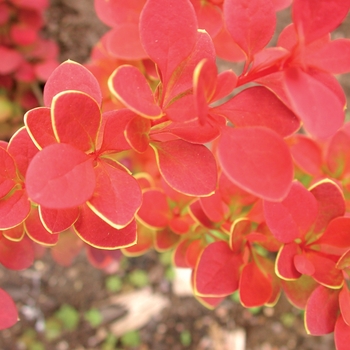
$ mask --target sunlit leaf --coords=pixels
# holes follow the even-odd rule
[[[62,91],[75,90],[83,92],[95,99],[98,104],[100,105],[102,101],[102,96],[98,82],[91,72],[89,71],[83,66],[71,60],[67,60],[60,65],[51,75],[47,81],[44,90],[44,102],[46,107],[50,107],[53,97]]]
[[[256,53],[265,47],[270,40],[275,30],[276,21],[274,5],[272,0],[226,0],[224,4],[224,14],[227,28],[234,40],[248,56],[250,58]]]
[[[262,127],[246,127],[244,128],[229,128],[223,129],[218,145],[218,155],[219,161],[225,173],[232,182],[243,189],[257,196],[267,200],[276,201],[282,200],[288,193],[293,177],[293,169],[292,160],[287,146],[279,135],[272,130]]]
[[[78,220],[74,225],[75,231],[82,240],[88,244],[96,248],[111,250],[122,248],[135,244],[137,239],[136,226],[135,220],[125,227],[119,230],[111,226],[95,214],[86,204],[81,207],[81,212]]]
[[[305,326],[308,333],[314,335],[322,335],[330,333],[334,331],[335,324],[338,316],[338,309],[339,311],[338,300],[339,290],[330,289],[323,286],[318,286],[311,295],[307,303],[305,311]]]
[[[39,150],[35,145],[29,135],[26,128],[24,127],[16,132],[12,137],[8,145],[8,151],[11,155],[15,161],[18,171],[25,177],[28,166],[32,159]]]
[[[28,111],[24,117],[24,122],[26,126],[28,132],[31,138],[37,147],[41,149],[51,144],[58,143],[52,127],[51,114],[51,109],[47,107],[38,107]]]
[[[296,26],[299,36],[307,43],[311,42],[334,30],[340,24],[347,14],[349,10],[350,4],[349,0],[304,0],[294,0],[293,5],[293,20]],[[310,20],[311,17],[314,20]]]
[[[111,76],[108,83],[111,91],[122,103],[134,112],[146,118],[157,119],[161,117],[163,113],[161,109],[156,102],[154,95],[145,77],[136,67],[128,65],[123,65],[116,69]]]
[[[158,66],[162,75],[162,81],[166,86],[171,75],[179,64],[190,54],[195,45],[197,34],[197,22],[196,15],[192,6],[188,0],[148,0],[141,13],[140,22],[140,33],[141,41],[145,50],[149,56]]]
[[[128,173],[121,167],[111,161],[104,160],[99,162],[97,166],[94,169],[96,177],[96,186],[92,197],[89,199],[88,204],[95,213],[112,226],[119,229],[129,224],[133,219],[136,212],[140,207],[142,202],[142,197],[141,190],[136,179]]]
[[[97,135],[101,121],[101,115],[100,108],[94,99],[84,93],[76,91],[69,91],[60,93],[53,98],[52,105],[52,123],[54,132],[58,142],[70,144],[80,150],[86,152],[95,150],[95,146]]]
[[[274,202],[264,201],[264,213],[266,220],[266,222],[274,236],[281,242],[288,243],[293,241],[298,238],[303,238],[315,221],[318,213],[318,205],[314,196],[302,185],[296,181],[292,183],[290,191],[285,199],[280,202]]]
[[[210,194],[215,190],[217,178],[216,162],[212,154],[209,149],[202,145],[191,144],[182,140],[176,140],[167,142],[153,142],[152,145],[156,153],[159,170],[167,183],[176,190],[188,195],[201,196],[205,196]]]
[[[18,314],[16,306],[13,300],[9,294],[2,289],[0,287],[0,330],[2,330],[10,327],[14,325],[18,320]]]
[[[267,89],[261,86],[259,87],[253,87],[245,89],[227,102],[214,109],[215,113],[221,114],[225,116],[237,127],[257,126],[264,126],[273,130],[283,137],[289,136],[297,131],[300,126],[300,122],[293,112],[286,107],[275,95]]]
[[[45,148],[40,152],[36,154],[29,166],[26,178],[26,188],[30,199],[39,204],[45,207],[53,209],[62,209],[75,207],[84,203],[91,197],[95,187],[95,175],[91,158],[81,151],[67,144],[54,144]]]
[[[289,97],[294,111],[302,121],[306,130],[316,138],[324,139],[333,135],[341,126],[344,120],[344,115],[343,106],[336,94],[325,85],[314,77],[298,68],[290,68],[285,73],[285,81]],[[332,118],[329,117],[331,114]]]
[[[237,290],[239,281],[239,273],[242,262],[240,255],[234,254],[227,243],[223,241],[219,241],[213,243],[206,247],[200,256],[195,272],[194,281],[195,293],[204,296],[215,296],[219,297],[231,294]]]
[[[26,232],[31,239],[36,242],[43,245],[48,246],[52,246],[56,244],[58,240],[59,235],[57,233],[53,233],[53,234],[46,230],[42,223],[40,219],[39,214],[38,208],[32,208],[31,212],[29,216],[26,220],[24,224]]]

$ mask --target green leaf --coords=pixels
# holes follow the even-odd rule
[[[122,280],[120,277],[116,276],[110,276],[106,278],[105,285],[106,289],[110,292],[119,292],[122,288]]]
[[[125,333],[120,339],[123,345],[123,346],[127,346],[134,347],[138,346],[142,343],[141,342],[140,336],[138,331],[132,331]]]
[[[84,317],[87,322],[89,322],[90,326],[94,328],[98,327],[102,322],[103,321],[103,317],[101,313],[98,309],[94,308],[93,308],[84,313]]]
[[[68,330],[72,331],[76,329],[79,322],[79,314],[77,310],[73,307],[69,305],[65,304],[61,306],[61,307],[55,314],[55,316],[58,320],[62,322],[63,327]]]
[[[62,332],[62,326],[61,322],[53,317],[51,317],[46,321],[45,330],[45,338],[49,341],[55,340],[55,339],[59,338]]]
[[[141,288],[149,284],[148,274],[145,271],[141,270],[133,270],[128,277],[129,281],[133,286]]]
[[[185,330],[180,333],[180,340],[182,345],[186,347],[190,345],[192,341],[191,333],[187,330]]]

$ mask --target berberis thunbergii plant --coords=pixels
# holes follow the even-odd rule
[[[132,0],[95,0],[96,13],[112,28],[94,49],[90,63],[85,67],[73,61],[63,62],[48,79],[44,92],[44,106],[32,109],[24,117],[25,126],[0,148],[0,262],[9,269],[22,269],[32,265],[38,245],[51,246],[54,258],[56,249],[68,244],[79,248],[66,250],[64,262],[70,262],[84,242],[95,252],[106,251],[104,258],[110,262],[119,250],[128,255],[139,255],[152,248],[160,251],[173,250],[174,265],[192,269],[193,293],[198,300],[212,309],[233,292],[239,291],[240,301],[245,307],[273,306],[283,291],[291,303],[304,310],[307,333],[318,335],[334,332],[337,350],[347,349],[350,336],[350,293],[349,289],[350,245],[350,186],[350,126],[343,121],[347,98],[334,75],[350,72],[350,39],[331,39],[330,34],[345,18],[350,8],[350,0]],[[16,307],[5,291],[0,291],[1,328],[9,327],[17,321]],[[268,46],[276,27],[276,11],[292,6],[292,23],[281,31],[276,46]],[[217,56],[229,61],[244,61],[239,76],[230,70],[219,73],[216,64]]]

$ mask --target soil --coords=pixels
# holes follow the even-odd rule
[[[333,336],[314,337],[306,335],[302,312],[291,306],[283,295],[274,308],[263,308],[253,311],[245,309],[228,297],[216,310],[208,310],[192,296],[181,296],[174,292],[174,284],[169,277],[169,267],[165,264],[160,263],[157,252],[152,251],[141,257],[124,259],[113,274],[125,282],[120,292],[113,292],[105,286],[111,275],[91,266],[84,253],[80,254],[73,264],[67,268],[60,266],[53,261],[49,253],[27,270],[18,272],[0,268],[0,284],[14,299],[19,309],[20,321],[10,329],[0,331],[0,350],[66,350],[101,349],[180,350],[184,349],[195,350],[289,350],[293,349],[306,350],[334,350]],[[59,43],[61,50],[60,60],[71,59],[82,63],[86,61],[93,46],[108,28],[99,21],[93,10],[93,0],[52,0],[47,13],[48,24],[45,30],[45,35],[54,39]],[[128,330],[139,330],[134,336],[134,340],[139,336],[139,342],[133,346],[122,340],[118,331],[118,322],[131,313],[132,303],[120,304],[115,301],[116,297],[137,291],[150,291],[153,296],[161,295],[164,306],[155,314],[151,314],[145,325],[140,328],[137,321],[141,314],[129,319]],[[45,329],[54,319],[62,305],[70,305],[77,313],[79,317],[78,326],[71,330],[62,328],[55,337],[49,336]],[[146,271],[149,279],[147,285],[140,286],[130,283],[127,276],[136,270]],[[99,310],[103,321],[94,327],[84,319],[84,314],[93,308]],[[335,37],[350,37],[350,21],[346,21],[335,33]],[[282,25],[290,20],[289,10],[279,14]],[[350,93],[349,75],[341,78],[346,92]],[[117,343],[108,348],[106,344],[113,338],[113,329],[118,336]],[[141,313],[148,313],[147,308]]]

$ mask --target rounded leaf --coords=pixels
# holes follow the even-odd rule
[[[95,174],[91,158],[81,151],[67,144],[54,144],[45,148],[35,155],[27,170],[26,183],[26,188],[30,199],[35,202],[45,207],[53,209],[63,209],[75,207],[84,203],[92,196],[95,186]]]

